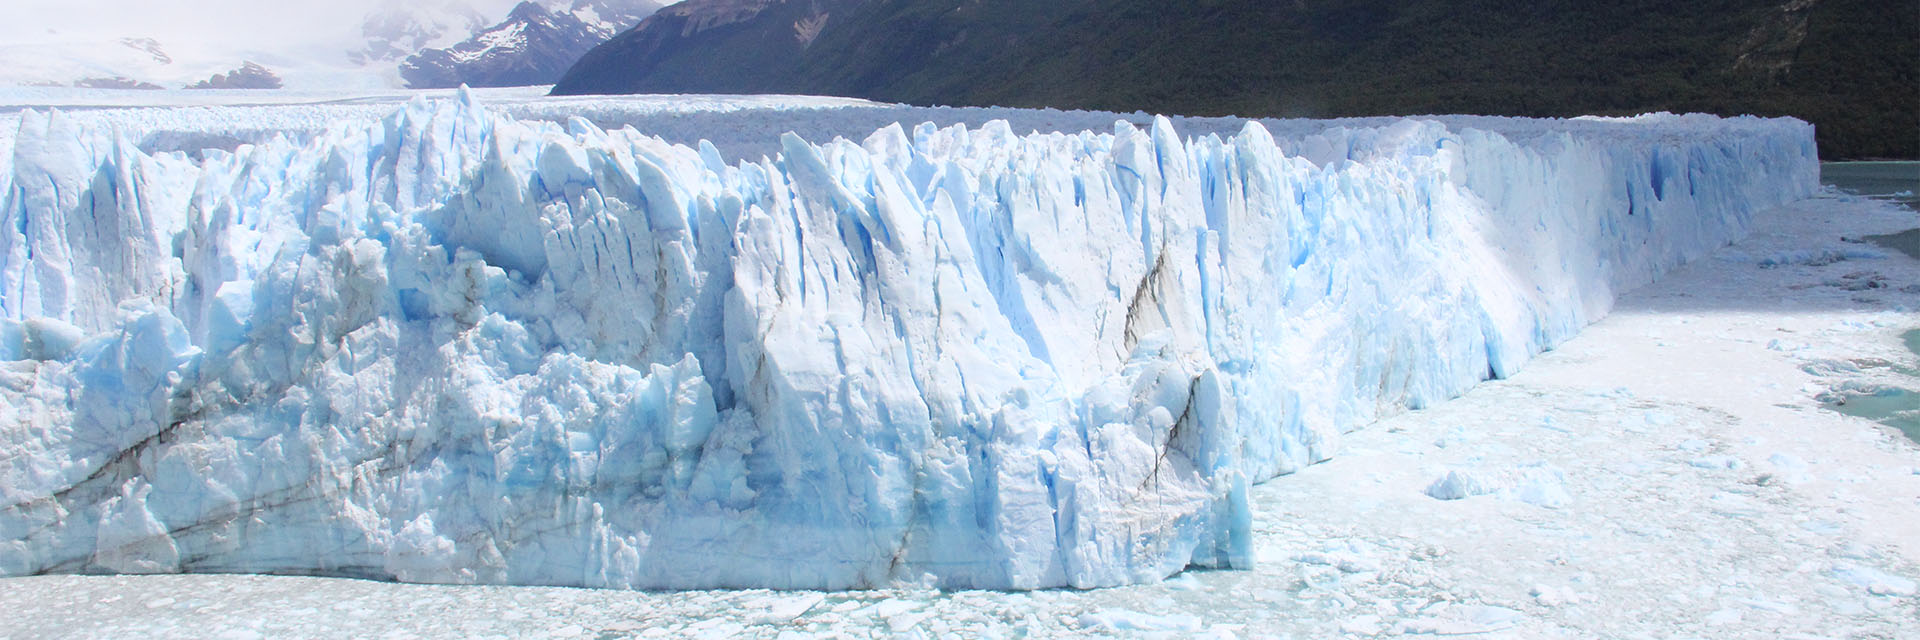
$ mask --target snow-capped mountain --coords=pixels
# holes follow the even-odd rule
[[[161,43],[154,38],[128,38],[88,39],[75,42],[49,42],[45,40],[0,38],[0,86],[73,86],[111,88],[165,88],[152,81],[160,78],[173,79],[179,66]],[[210,68],[198,78],[204,79],[215,70]]]
[[[522,2],[500,23],[474,33],[472,37],[451,47],[426,49],[406,59],[400,66],[401,75],[412,88],[442,88],[465,84],[473,86],[520,86],[552,83],[558,79],[580,55],[634,25],[660,8],[650,0],[563,0],[559,2]]]
[[[349,58],[357,62],[398,62],[423,49],[448,46],[485,28],[490,19],[465,3],[447,2],[438,4],[411,4],[393,7],[367,15],[360,28],[365,40],[364,47],[349,52]]]
[[[278,77],[291,89],[379,89],[403,87],[401,63],[424,51],[442,50],[459,63],[485,60],[483,73],[461,64],[455,74],[473,73],[477,84],[502,84],[501,78],[534,77],[537,84],[551,83],[578,55],[659,8],[652,0],[542,0],[521,11],[514,0],[333,0],[323,3],[294,3],[239,0],[10,0],[0,4],[0,86],[87,86],[185,88],[237,70],[250,63]],[[526,35],[523,47],[510,47],[508,31]],[[551,68],[555,71],[529,74],[523,70]]]

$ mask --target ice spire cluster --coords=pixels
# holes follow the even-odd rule
[[[0,572],[287,572],[443,582],[642,588],[859,588],[909,582],[956,588],[1094,587],[1156,580],[1190,566],[1246,567],[1250,556],[1248,485],[1328,458],[1342,433],[1393,412],[1438,402],[1509,371],[1606,314],[1616,294],[1741,235],[1752,211],[1809,195],[1818,185],[1811,127],[1797,121],[1662,115],[1573,126],[1475,121],[1408,120],[1277,140],[1258,122],[1229,137],[1182,138],[1167,119],[1095,132],[1017,135],[1004,120],[981,127],[886,126],[860,142],[782,137],[776,158],[729,164],[713,145],[677,146],[631,128],[520,120],[491,112],[467,96],[411,103],[377,122],[341,122],[321,134],[188,153],[144,151],[136,135],[55,112],[23,114],[0,187]]]

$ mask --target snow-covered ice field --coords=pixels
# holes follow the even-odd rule
[[[1920,325],[1920,295],[1892,288],[1863,293],[1844,290],[1848,275],[1869,271],[1892,282],[1920,283],[1920,261],[1840,240],[1920,226],[1915,212],[1869,201],[1824,197],[1762,213],[1750,237],[1623,299],[1613,314],[1506,380],[1483,384],[1460,399],[1386,420],[1354,434],[1335,459],[1254,489],[1258,565],[1251,571],[1192,571],[1161,584],[1086,591],[940,593],[909,589],[845,593],[740,591],[657,593],[518,587],[444,587],[319,578],[243,576],[49,576],[0,580],[4,637],[712,637],[1163,637],[1314,638],[1426,634],[1497,638],[1913,638],[1920,609],[1920,447],[1880,426],[1823,409],[1814,398],[1824,390],[1887,374],[1884,367],[1834,367],[1833,362],[1920,363],[1897,336]],[[1451,470],[1507,490],[1459,500],[1439,501],[1426,492]],[[1547,500],[1531,503],[1505,479],[1527,479]],[[1790,259],[1830,252],[1860,256],[1823,265]],[[1779,269],[1758,266],[1772,256],[1790,258]]]
[[[92,143],[122,215],[154,216],[140,223],[157,232],[177,223],[166,220],[167,181],[196,170],[195,217],[239,201],[298,203],[308,162],[325,189],[347,189],[347,210],[320,206],[317,214],[285,221],[247,219],[250,236],[211,227],[173,238],[171,251],[192,277],[126,275],[99,279],[115,292],[88,291],[89,272],[44,268],[8,272],[9,292],[0,299],[13,314],[49,315],[80,326],[13,324],[35,335],[19,349],[45,363],[8,366],[7,398],[29,399],[47,412],[0,412],[28,418],[9,432],[20,443],[47,422],[56,433],[62,410],[100,421],[98,408],[61,408],[57,389],[109,386],[156,376],[143,361],[183,367],[166,382],[216,374],[229,385],[266,384],[222,352],[241,346],[269,362],[289,357],[265,350],[269,336],[245,327],[290,312],[294,323],[371,306],[373,333],[344,343],[277,393],[314,394],[350,412],[341,418],[363,419],[352,406],[369,385],[393,384],[390,345],[397,326],[403,366],[408,342],[435,336],[441,356],[477,365],[432,404],[486,402],[463,384],[530,394],[521,408],[503,404],[461,409],[483,421],[532,420],[621,397],[667,397],[666,458],[702,455],[678,430],[725,433],[751,417],[710,419],[715,395],[747,396],[738,412],[815,404],[805,392],[817,359],[797,355],[792,341],[735,340],[723,346],[765,348],[759,365],[689,337],[685,362],[677,351],[649,372],[605,366],[656,355],[624,354],[617,327],[589,325],[599,343],[566,337],[577,328],[553,324],[528,309],[551,308],[553,293],[521,288],[518,274],[486,276],[489,260],[541,274],[576,250],[514,246],[494,229],[467,229],[432,210],[399,211],[402,202],[436,202],[433,189],[460,183],[460,188],[487,189],[475,215],[496,216],[508,226],[525,210],[485,209],[515,197],[559,199],[543,183],[573,185],[591,164],[599,191],[686,203],[688,225],[698,208],[734,196],[803,218],[808,207],[837,209],[839,239],[807,237],[799,246],[828,253],[791,262],[790,249],[745,232],[728,257],[742,288],[779,285],[780,271],[757,273],[737,265],[783,265],[810,274],[799,276],[802,288],[829,301],[843,295],[830,281],[851,272],[879,274],[878,292],[868,294],[868,315],[904,314],[891,326],[907,338],[903,346],[880,348],[910,354],[902,370],[911,372],[939,421],[939,387],[929,391],[917,378],[933,374],[913,359],[962,350],[957,368],[973,389],[955,403],[1007,402],[1027,407],[1034,390],[1001,396],[981,374],[1002,370],[965,360],[967,349],[1017,363],[1028,389],[1092,387],[1086,399],[1044,400],[1076,407],[1071,417],[1029,408],[1035,424],[1063,420],[1133,420],[1132,429],[1163,430],[1187,422],[1168,409],[1236,406],[1245,415],[1315,415],[1278,433],[1241,434],[1239,446],[1213,440],[1234,433],[1205,417],[1220,408],[1202,408],[1194,423],[1207,440],[1180,440],[1178,476],[1139,486],[1149,500],[1194,501],[1198,512],[1159,503],[1169,537],[1139,533],[1127,514],[1140,515],[1139,502],[1092,509],[1063,524],[1055,541],[1029,537],[1039,530],[1008,502],[1029,480],[1003,474],[996,485],[950,489],[967,500],[988,500],[971,517],[992,519],[986,556],[944,558],[941,542],[910,544],[917,535],[966,537],[973,524],[942,520],[908,526],[905,567],[926,567],[928,581],[1044,586],[1145,581],[1152,584],[1088,591],[936,591],[903,575],[835,575],[831,562],[795,556],[780,561],[811,568],[772,581],[891,585],[876,592],[681,591],[669,594],[506,587],[438,587],[285,576],[24,577],[0,581],[0,610],[20,612],[0,627],[0,635],[204,635],[208,631],[272,635],[892,636],[1161,635],[1166,637],[1323,637],[1388,633],[1488,634],[1514,637],[1903,637],[1916,615],[1915,563],[1920,560],[1920,458],[1915,445],[1890,430],[1819,406],[1833,392],[1920,384],[1911,379],[1920,355],[1906,350],[1900,336],[1920,327],[1920,264],[1898,253],[1857,241],[1862,236],[1898,232],[1917,225],[1911,209],[1834,195],[1791,202],[1810,193],[1810,139],[1791,123],[1655,117],[1636,120],[1519,121],[1460,117],[1401,123],[1393,120],[1269,121],[1260,132],[1235,119],[1154,119],[1140,114],[909,108],[806,97],[577,99],[548,101],[512,92],[477,93],[497,119],[464,105],[465,97],[392,114],[401,95],[213,97],[224,104],[134,110],[102,109],[124,100],[111,94],[22,95],[10,104],[65,104],[83,132],[108,127],[134,144],[131,150]],[[261,477],[223,460],[221,440],[258,441],[247,429],[279,429],[283,409],[250,408],[229,418],[186,417],[207,444],[174,447],[187,456],[141,454],[109,474],[133,474],[86,513],[85,527],[20,543],[7,560],[21,567],[165,571],[169,566],[295,571],[313,541],[355,548],[351,565],[313,571],[397,576],[410,580],[473,581],[459,563],[500,563],[513,573],[477,579],[628,585],[728,583],[779,574],[764,569],[725,568],[743,579],[675,572],[656,558],[634,566],[617,545],[645,544],[669,531],[645,524],[638,538],[619,538],[632,523],[554,502],[555,513],[543,517],[540,484],[517,476],[537,453],[516,437],[492,444],[493,459],[453,457],[461,448],[490,445],[410,434],[411,446],[447,461],[423,466],[371,442],[371,460],[405,465],[395,481],[390,466],[313,477],[351,482],[339,517],[315,512],[326,525],[359,534],[304,534],[302,501],[260,504],[254,530],[269,532],[268,547],[235,546],[232,524],[194,524],[195,508],[265,489],[261,483],[284,473],[299,483],[299,471],[267,470]],[[1020,254],[992,267],[981,261],[992,296],[974,308],[996,307],[1037,326],[997,327],[977,315],[942,313],[944,328],[916,334],[911,281],[883,284],[898,276],[875,260],[915,260],[918,245],[898,246],[901,206],[927,216],[929,238],[940,236],[936,219],[960,201],[966,237],[948,236],[944,246],[972,245]],[[1079,251],[1035,252],[1034,229],[1018,225],[1035,215],[1097,219],[1105,205],[1086,205],[1084,199],[1116,198],[1113,207],[1132,212],[1157,187],[1155,202],[1140,209],[1140,235],[1181,235],[1202,229],[1198,248],[1178,240],[1171,250],[1200,264],[1175,265],[1160,284],[1162,267],[1138,246],[1100,248],[1115,255],[1102,275],[1070,266]],[[734,481],[706,454],[697,465],[638,472],[669,474],[668,493],[624,498],[647,509],[690,509],[680,491],[740,511],[740,524],[773,527],[822,506],[801,498],[757,505],[742,481],[766,492],[777,480],[756,474]],[[1130,290],[1135,308],[1123,308],[1132,356],[1094,362],[1045,355],[1082,346],[1062,326],[1076,326],[1074,286],[1111,280],[1105,286]],[[1247,233],[1238,207],[1254,206],[1216,194],[1294,189],[1333,215],[1292,224],[1293,245],[1208,253],[1207,243]],[[981,227],[1019,188],[956,181],[1029,177],[1068,166],[1076,173],[1073,199],[1050,199],[1043,179],[1039,212],[1025,210],[1010,228]],[[460,293],[481,315],[452,308],[431,292],[437,244],[478,248],[456,259],[454,271],[489,283]],[[1324,294],[1288,294],[1267,308],[1222,295],[1217,283],[1281,266],[1268,277],[1298,282]],[[36,114],[0,113],[0,172],[19,180],[20,193],[58,196],[60,171],[51,190],[13,172],[13,133],[25,121],[36,146],[52,129]],[[8,495],[32,497],[62,476],[87,471],[15,453]],[[408,507],[427,493],[453,491],[491,518],[502,518],[511,535],[473,527],[431,503]],[[1233,357],[1235,344],[1353,363],[1327,367],[1339,379],[1323,381],[1298,363],[1244,362]],[[400,198],[340,176],[396,170],[380,156],[424,167]],[[1232,316],[1261,308],[1316,338],[1243,336]],[[1105,433],[1085,454],[1099,475],[1132,473],[1125,441]],[[1024,447],[1019,428],[1002,425],[980,437],[990,460],[973,463],[987,470]],[[769,368],[789,378],[760,392],[761,378],[702,378],[701,364]],[[48,244],[40,226],[14,240],[16,265],[80,245]],[[615,199],[567,198],[582,222],[624,216]],[[364,159],[354,123],[388,117],[390,144],[373,148]],[[1172,560],[1253,567],[1246,571],[1189,571],[1166,582],[1154,582]],[[352,443],[306,441],[317,456],[295,464],[327,465],[329,456],[363,456]],[[894,121],[968,125],[966,130],[915,129],[912,136],[868,135]],[[1072,556],[1065,573],[1026,562],[1055,554],[1127,550],[1128,557]],[[1156,407],[1108,405],[1100,375],[1133,387],[1134,401]],[[776,319],[784,304],[728,301],[728,313]],[[1427,243],[1380,242],[1402,232],[1400,216],[1426,221]],[[181,484],[180,464],[214,464],[207,491]],[[328,269],[352,292],[371,291],[371,302],[329,302]],[[886,450],[865,500],[891,501]],[[622,173],[604,163],[643,156],[667,173]],[[124,344],[122,361],[49,355]],[[601,129],[638,124],[646,134],[689,147],[668,148]],[[84,508],[92,477],[60,492],[57,504]],[[543,564],[541,559],[607,564],[585,577]],[[1481,385],[1465,396],[1435,405],[1491,369],[1511,378]],[[1245,492],[1217,479],[1291,473]],[[1136,337],[1135,316],[1144,291],[1159,319]],[[461,147],[480,136],[503,135],[486,161]],[[1313,390],[1317,399],[1263,400],[1258,389]],[[9,526],[43,520],[42,507],[10,506]],[[534,513],[490,505],[484,491],[503,491],[502,502],[531,501]],[[534,377],[515,350],[551,351]],[[121,320],[112,319],[112,295],[146,297],[145,306],[121,307]],[[913,507],[911,518],[948,518],[960,507]],[[526,196],[489,175],[534,176]],[[810,144],[779,133],[802,130],[815,144],[839,135],[866,145]],[[1011,576],[980,572],[958,562],[1010,563]],[[655,541],[662,548],[715,549],[713,540]],[[474,535],[500,535],[512,559],[471,540]],[[35,170],[63,165],[59,156],[20,154]],[[959,295],[982,295],[979,281],[944,290],[952,308]],[[1613,299],[1683,260],[1695,260],[1648,287]],[[1103,483],[1081,487],[1081,502],[1113,497]],[[480,172],[490,188],[458,182],[460,165]],[[1100,132],[1078,136],[1013,137],[1026,131]],[[566,529],[511,534],[515,521]],[[1426,407],[1354,430],[1400,406]],[[191,293],[216,272],[220,294]],[[504,487],[490,487],[486,465],[500,464]],[[853,520],[900,515],[883,509],[848,515]],[[1055,495],[1056,513],[1087,508]],[[247,144],[264,148],[239,158],[221,154]],[[867,438],[891,439],[912,432],[876,429]],[[58,347],[89,332],[106,332],[91,342]],[[1035,486],[1050,491],[1073,484],[1051,478]],[[1713,247],[1751,231],[1751,236],[1702,258]],[[605,389],[600,374],[637,389]],[[1573,337],[1586,322],[1611,310],[1613,315]],[[594,543],[573,551],[575,529]],[[299,247],[310,257],[256,248]],[[1163,292],[1189,292],[1200,300],[1186,303]],[[870,397],[898,403],[884,385]],[[831,410],[872,411],[866,406],[829,404]],[[979,278],[958,261],[954,277]],[[388,410],[401,424],[412,424],[403,409]],[[818,449],[817,443],[793,442],[794,452]],[[167,252],[165,241],[132,252]],[[495,366],[512,378],[486,382]],[[1171,455],[1179,429],[1163,434]],[[1532,183],[1555,184],[1563,189],[1539,193]],[[698,257],[698,277],[715,267]],[[1174,376],[1182,390],[1153,381]],[[373,194],[361,212],[352,198]],[[393,428],[370,422],[365,435]],[[831,532],[795,531],[831,541]],[[1490,265],[1513,260],[1512,274]],[[671,225],[650,233],[671,240]],[[1528,354],[1552,347],[1517,370]],[[83,438],[69,447],[99,447]]]

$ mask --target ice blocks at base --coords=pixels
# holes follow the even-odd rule
[[[1752,211],[1809,195],[1818,185],[1812,128],[1797,121],[1659,115],[1619,121],[1409,120],[1277,139],[1255,122],[1234,135],[1183,139],[1168,120],[1098,132],[1015,135],[1012,126],[882,128],[860,143],[782,137],[775,158],[730,165],[712,145],[676,146],[634,130],[504,118],[463,97],[412,103],[380,121],[196,154],[145,151],[132,134],[59,114],[24,113],[10,156],[0,241],[0,419],[0,573],[206,571],[303,573],[431,581],[639,588],[860,588],[906,582],[954,588],[1094,587],[1156,580],[1187,567],[1249,564],[1247,485],[1328,458],[1342,433],[1395,411],[1436,403],[1516,367],[1607,313],[1615,294],[1740,236]]]

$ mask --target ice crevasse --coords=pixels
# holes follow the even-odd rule
[[[1812,127],[1797,121],[1662,115],[1554,129],[1554,122],[1410,120],[1374,127],[1334,127],[1279,141],[1257,122],[1232,135],[1183,139],[1168,120],[1098,132],[1016,135],[1011,125],[886,127],[860,142],[783,137],[778,157],[729,164],[712,145],[676,146],[635,130],[505,118],[462,96],[414,102],[380,120],[196,154],[144,151],[130,134],[59,113],[26,113],[0,171],[0,575],[70,572],[276,572],[439,582],[639,588],[863,588],[906,582],[952,588],[1096,587],[1156,580],[1188,567],[1250,564],[1248,485],[1328,458],[1343,432],[1506,374],[1608,312],[1615,295],[1743,234],[1752,211],[1809,196],[1818,186]]]

